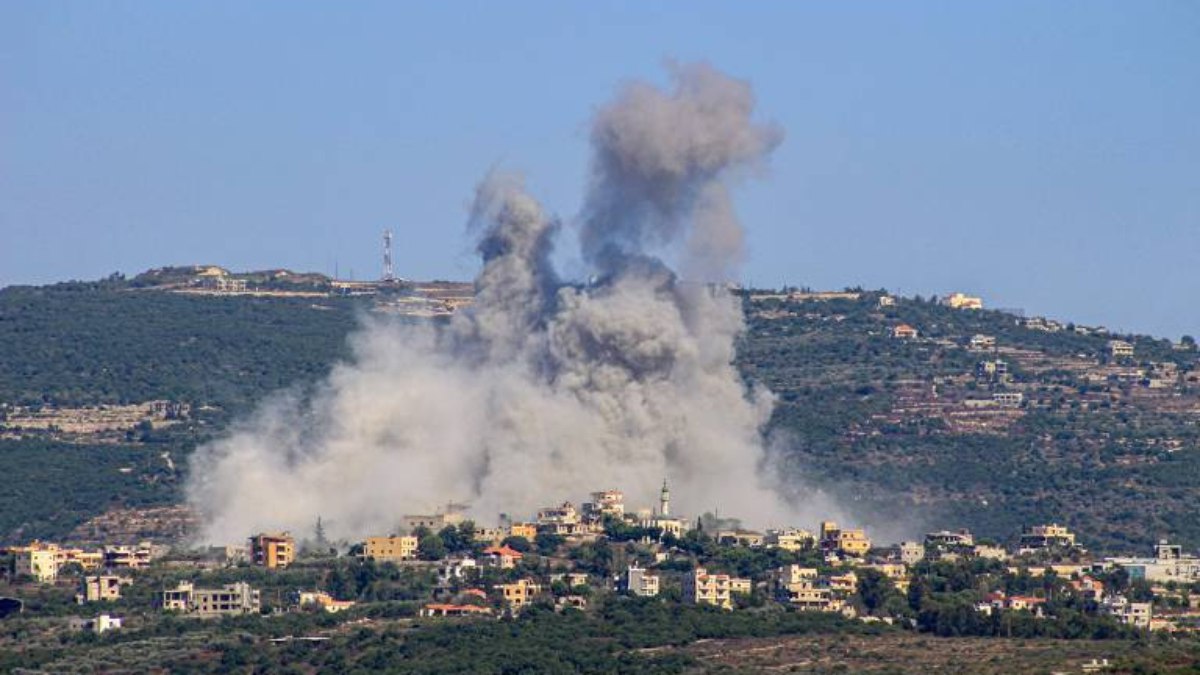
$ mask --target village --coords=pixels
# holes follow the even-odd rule
[[[929,579],[952,567],[968,574],[976,620],[1054,621],[1059,607],[1136,631],[1194,631],[1200,628],[1200,559],[1163,540],[1147,557],[1092,557],[1068,528],[1054,522],[1028,527],[1011,548],[977,539],[967,530],[929,532],[923,539],[879,546],[862,530],[823,521],[814,532],[799,527],[750,531],[728,518],[679,516],[673,512],[669,485],[664,481],[656,508],[628,509],[621,490],[596,491],[579,508],[569,502],[543,508],[529,521],[504,520],[497,528],[480,528],[466,518],[463,505],[450,504],[434,513],[402,515],[395,530],[351,543],[326,542],[319,520],[314,537],[300,540],[288,532],[253,533],[246,545],[194,548],[149,544],[108,544],[92,550],[39,541],[6,549],[8,582],[0,600],[0,618],[34,614],[22,598],[49,589],[74,590],[77,610],[59,615],[67,630],[101,633],[122,629],[131,614],[141,626],[166,616],[206,619],[242,616],[270,617],[293,612],[342,613],[368,609],[375,603],[329,567],[345,559],[372,571],[381,566],[415,581],[407,609],[416,620],[457,621],[517,617],[534,605],[558,612],[585,611],[600,598],[625,596],[732,611],[759,611],[772,605],[785,611],[824,613],[911,629],[919,625],[910,608],[913,599],[932,590]],[[316,585],[282,588],[271,579],[299,569],[313,571]],[[140,603],[131,602],[125,593],[141,586]]]

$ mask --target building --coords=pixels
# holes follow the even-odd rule
[[[914,339],[918,337],[918,330],[907,324],[901,324],[892,328],[892,337],[896,339]]]
[[[402,530],[411,534],[421,528],[436,533],[448,526],[457,526],[465,520],[464,512],[466,508],[462,505],[450,503],[443,512],[431,514],[407,514],[402,517],[401,526]]]
[[[125,584],[129,584],[132,580],[110,575],[98,575],[96,576],[85,576],[81,585],[81,591],[76,597],[77,602],[113,601],[120,598],[120,587]]]
[[[94,618],[85,620],[81,619],[72,619],[69,623],[70,627],[79,630],[101,634],[111,630],[119,629],[122,627],[123,619],[119,617],[115,617],[108,614],[101,614]]]
[[[606,517],[623,518],[625,511],[623,494],[620,490],[611,489],[591,493],[591,502],[582,504],[583,519],[595,522],[600,522]]]
[[[829,575],[828,580],[829,586],[833,591],[847,595],[851,595],[857,592],[858,586],[858,578],[855,572],[852,570],[839,575]]]
[[[1020,548],[1025,549],[1040,549],[1052,547],[1070,548],[1075,546],[1077,537],[1064,526],[1052,523],[1045,525],[1033,526],[1020,536]]]
[[[1184,554],[1181,546],[1168,543],[1165,539],[1155,546],[1154,558],[1121,557],[1105,559],[1104,566],[1116,565],[1126,569],[1131,579],[1141,579],[1156,583],[1174,582],[1187,584],[1200,582],[1200,558]]]
[[[862,529],[843,530],[839,528],[836,522],[830,521],[821,522],[820,548],[824,553],[858,558],[864,556],[870,549],[871,543]]]
[[[509,536],[523,538],[531,542],[536,538],[537,532],[537,525],[530,523],[513,523],[509,528]]]
[[[683,601],[687,604],[708,604],[718,606],[728,610],[733,608],[732,593],[737,592],[749,592],[750,586],[750,581],[746,579],[736,579],[726,574],[709,574],[705,568],[697,567],[693,572],[683,577],[682,590]]]
[[[980,361],[976,367],[976,377],[980,379],[995,382],[1006,382],[1010,380],[1010,374],[1007,362],[1002,359]]]
[[[983,302],[980,297],[972,296],[968,296],[960,292],[955,292],[943,299],[943,304],[953,309],[958,309],[979,310],[983,309]]]
[[[898,545],[897,556],[901,562],[910,565],[923,561],[926,553],[924,545],[918,542],[910,541],[903,541]]]
[[[298,593],[297,599],[299,607],[313,606],[318,607],[329,613],[337,613],[348,609],[357,604],[353,601],[340,601],[335,599],[327,593],[322,591],[303,591]]]
[[[250,538],[250,560],[255,565],[270,569],[285,568],[293,562],[295,557],[295,545],[294,540],[288,532],[280,533],[264,533],[256,535]]]
[[[472,557],[460,558],[449,558],[443,561],[438,570],[438,585],[444,588],[464,579],[470,574],[474,573],[478,568],[476,561]]]
[[[487,566],[502,569],[513,569],[523,556],[521,553],[507,546],[494,546],[486,548],[483,552],[484,561]]]
[[[1017,408],[1021,406],[1024,400],[1024,394],[1021,392],[1012,392],[1005,391],[1001,392],[993,392],[992,399],[994,403],[1002,407]]]
[[[996,337],[982,334],[976,334],[969,341],[969,349],[980,351],[992,349],[996,348]]]
[[[513,610],[518,610],[529,604],[539,595],[543,592],[543,587],[538,583],[530,579],[522,579],[512,583],[496,585],[494,588],[499,591],[504,602]]]
[[[763,546],[765,539],[764,535],[758,532],[738,529],[740,530],[728,530],[718,531],[716,539],[719,543],[724,544],[737,545],[755,548]]]
[[[972,534],[966,529],[962,529],[953,532],[946,530],[935,532],[927,533],[925,537],[925,543],[926,547],[955,547],[959,546],[970,547],[974,545],[974,539]]]
[[[1102,612],[1113,616],[1123,623],[1138,628],[1149,629],[1153,616],[1152,603],[1146,602],[1130,602],[1125,596],[1116,595],[1108,598],[1102,603],[1100,608]]]
[[[14,555],[16,576],[27,575],[43,583],[51,583],[57,579],[60,563],[60,549],[58,544],[35,541],[28,546],[10,548],[9,552]]]
[[[895,300],[892,296],[888,295],[881,295],[878,299],[878,305],[880,308],[891,307],[895,305]]]
[[[645,569],[639,567],[635,564],[628,567],[622,585],[623,590],[633,595],[644,597],[652,597],[658,595],[660,589],[659,576],[648,573]]]
[[[560,572],[551,574],[549,578],[551,584],[558,583],[562,583],[569,589],[581,586],[587,586],[589,581],[588,574],[584,572]]]
[[[788,528],[779,530],[768,530],[763,542],[766,547],[777,548],[788,551],[797,551],[806,550],[813,547],[816,542],[816,537],[810,532],[802,529]]]
[[[368,537],[365,541],[363,548],[363,557],[381,562],[397,562],[415,559],[418,553],[419,539],[415,536],[409,535],[393,536]]]
[[[162,591],[159,595],[158,602],[160,608],[199,618],[208,618],[258,613],[261,609],[260,592],[243,582],[226,585],[219,589],[198,589],[190,582],[182,582],[175,588]]]
[[[147,567],[155,557],[153,547],[147,543],[143,543],[136,546],[123,545],[111,546],[105,546],[103,550],[105,567],[118,568],[141,569]]]
[[[419,613],[421,617],[459,617],[482,616],[489,616],[493,613],[491,608],[465,604],[442,604],[434,603],[423,606]]]
[[[1109,341],[1107,345],[1110,355],[1115,358],[1125,358],[1134,356],[1134,346],[1130,343],[1126,341],[1113,339]]]
[[[814,568],[807,568],[792,564],[775,570],[772,575],[775,585],[775,594],[778,599],[802,610],[827,611],[835,611],[840,608],[840,602],[835,599],[829,585],[818,580],[818,571]]]

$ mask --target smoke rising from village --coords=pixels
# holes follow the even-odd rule
[[[755,122],[751,87],[704,64],[672,65],[670,89],[631,82],[595,114],[591,129],[593,156],[585,201],[578,222],[582,257],[593,274],[587,281],[563,282],[550,260],[562,224],[529,195],[519,174],[492,172],[477,187],[468,224],[482,261],[474,306],[442,325],[401,323],[372,317],[352,339],[353,358],[339,365],[312,393],[276,396],[222,439],[196,451],[187,494],[206,522],[205,540],[232,543],[261,528],[308,531],[319,514],[333,536],[352,537],[393,532],[403,514],[432,510],[452,500],[469,503],[476,520],[489,525],[501,511],[524,519],[540,508],[599,489],[621,488],[632,505],[651,505],[664,477],[670,480],[677,511],[694,516],[714,508],[757,525],[782,525],[831,513],[831,505],[780,496],[763,435],[774,401],[769,390],[745,383],[733,365],[735,341],[744,328],[740,303],[717,282],[729,279],[743,255],[743,233],[729,196],[732,184],[759,169],[784,136],[777,126]]]

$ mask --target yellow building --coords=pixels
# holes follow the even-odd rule
[[[690,574],[684,576],[682,586],[683,601],[688,604],[708,604],[718,606],[728,610],[733,608],[732,593],[749,593],[751,582],[747,579],[734,578],[726,574],[709,574],[705,568],[698,567]]]
[[[798,551],[805,550],[813,545],[817,539],[812,533],[805,530],[791,528],[780,530],[768,530],[764,542],[765,546],[790,551]]]
[[[513,523],[509,529],[509,536],[516,537],[521,537],[531,542],[536,538],[537,532],[537,525],[530,523]]]
[[[61,550],[57,544],[35,541],[28,546],[10,548],[9,550],[15,557],[15,571],[17,575],[27,575],[43,583],[50,583],[56,580],[59,569],[60,554]]]
[[[871,549],[871,543],[862,529],[843,530],[839,528],[836,522],[830,521],[821,522],[821,534],[820,543],[822,551],[829,553],[835,553],[856,558],[864,556]]]
[[[1054,523],[1044,525],[1034,526],[1020,536],[1020,544],[1021,548],[1046,548],[1052,546],[1056,546],[1069,548],[1076,545],[1076,536],[1065,527]]]
[[[250,544],[251,560],[253,564],[271,569],[285,568],[295,560],[295,541],[287,531],[282,533],[261,533],[250,538]]]
[[[849,595],[857,592],[858,579],[855,572],[850,571],[840,575],[831,575],[828,579],[830,588],[834,591],[840,592]]]
[[[944,304],[954,309],[972,309],[979,310],[983,308],[983,302],[980,297],[972,296],[968,296],[960,292],[956,292],[951,294],[944,299]]]
[[[379,562],[396,562],[413,559],[417,557],[419,541],[416,536],[406,535],[402,536],[390,536],[368,537],[364,543],[363,557],[373,559]]]
[[[77,601],[81,602],[113,601],[120,598],[120,585],[131,583],[131,580],[109,575],[85,576],[82,585],[82,593],[77,596]]]
[[[500,592],[505,603],[509,605],[512,609],[517,610],[531,603],[543,590],[541,585],[529,579],[522,579],[513,583],[496,585],[494,588]]]

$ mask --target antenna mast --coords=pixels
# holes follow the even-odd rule
[[[392,256],[392,233],[390,229],[383,232],[383,281],[390,282],[395,280]]]

